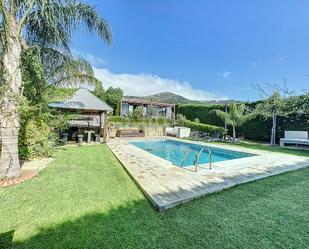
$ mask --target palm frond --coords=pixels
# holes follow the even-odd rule
[[[214,111],[218,117],[225,121],[226,124],[230,125],[235,126],[235,127],[240,126],[246,122],[251,119],[255,116],[255,113],[251,112],[248,110],[246,110],[246,106],[243,104],[237,106],[235,103],[231,103],[229,107],[229,112],[225,112],[220,110],[214,110]]]
[[[112,35],[108,24],[104,19],[99,16],[94,8],[82,2],[74,0],[37,0],[35,6],[27,16],[23,22],[24,26],[24,31],[27,41],[32,44],[35,43],[40,44],[45,47],[62,48],[60,49],[69,50],[70,39],[74,31],[82,29],[86,29],[90,31],[94,31],[108,44],[110,44]]]
[[[71,87],[69,88],[76,87],[80,87],[84,85],[93,86],[95,86],[101,84],[101,82],[93,76],[84,74],[77,74],[73,75],[68,75],[67,77],[63,77],[58,80],[57,80],[50,84],[51,86],[64,87]]]

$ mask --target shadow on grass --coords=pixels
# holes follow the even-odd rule
[[[150,247],[148,237],[150,232],[153,238],[153,232],[147,230],[155,226],[158,230],[160,226],[156,217],[161,216],[153,210],[147,200],[135,202],[110,210],[106,213],[91,213],[75,220],[67,221],[61,224],[41,229],[38,234],[23,241],[13,241],[14,230],[0,234],[0,248],[6,249],[13,248],[41,248],[64,248],[68,249],[75,248],[139,248]]]
[[[0,234],[0,249],[10,248],[12,246],[12,242],[14,234],[14,230],[13,230]]]

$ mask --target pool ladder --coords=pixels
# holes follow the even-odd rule
[[[198,165],[198,161],[203,151],[206,150],[208,151],[209,163],[209,169],[212,169],[212,153],[210,149],[206,147],[203,147],[198,153],[194,150],[193,149],[190,151],[193,151],[195,155],[195,159],[193,163],[195,167],[195,172],[197,172]],[[181,164],[182,167],[184,163],[188,156],[190,152],[189,148],[186,152]]]

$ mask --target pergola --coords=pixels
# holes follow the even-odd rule
[[[66,110],[67,111],[76,112],[78,115],[73,120],[69,121],[69,128],[76,128],[77,133],[83,133],[89,131],[93,131],[98,130],[100,135],[105,135],[104,128],[105,118],[107,114],[113,111],[113,109],[103,101],[86,89],[81,88],[76,91],[73,96],[63,101],[53,102],[49,104],[49,107]],[[88,135],[89,138],[89,132]]]
[[[145,99],[140,98],[124,97],[121,99],[120,108],[122,108],[124,102],[130,105],[139,106],[155,107],[164,108],[171,108],[172,114],[172,119],[175,120],[175,104],[164,103],[162,102],[153,101]],[[120,109],[120,113],[122,114],[123,113],[122,109]]]

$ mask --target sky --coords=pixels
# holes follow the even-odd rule
[[[127,95],[136,95],[141,96],[166,91],[174,92],[190,99],[203,100],[221,99],[254,100],[259,99],[259,94],[252,84],[258,84],[270,92],[269,84],[283,84],[285,79],[289,89],[299,93],[309,88],[309,0],[193,0],[87,0],[86,2],[94,6],[102,17],[108,21],[113,34],[112,44],[108,46],[94,34],[84,31],[80,31],[74,34],[71,46],[73,50],[88,60],[93,66],[95,74],[102,81],[104,89],[110,86],[121,87]]]

